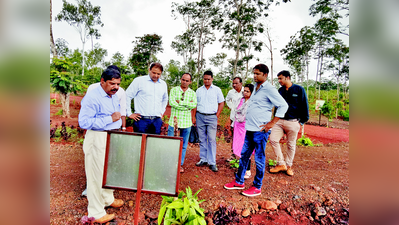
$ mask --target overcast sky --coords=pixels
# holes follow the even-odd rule
[[[132,42],[137,37],[147,34],[157,34],[162,36],[164,52],[156,55],[164,66],[172,59],[183,62],[183,58],[177,55],[170,45],[176,35],[183,34],[185,27],[184,22],[180,19],[174,20],[171,15],[171,3],[176,2],[182,4],[185,0],[164,1],[166,0],[141,0],[143,1],[119,0],[112,1],[106,0],[91,0],[90,2],[96,6],[101,6],[101,19],[105,26],[99,29],[102,37],[93,43],[100,43],[101,47],[108,50],[107,60],[118,51],[124,55],[126,61],[134,46]],[[289,66],[284,63],[280,54],[280,50],[289,42],[290,36],[294,34],[306,25],[311,26],[316,22],[315,18],[309,16],[309,6],[314,2],[311,0],[292,0],[292,2],[286,3],[282,3],[278,6],[271,6],[267,22],[271,28],[272,34],[274,41],[274,74],[284,69],[289,70]],[[54,18],[62,10],[62,0],[53,0],[53,29],[54,40],[60,38],[64,38],[68,43],[70,49],[82,48],[82,44],[79,37],[79,33],[65,22],[56,22]],[[205,47],[204,53],[204,57],[207,61],[206,68],[213,68],[217,72],[216,68],[211,67],[208,59],[218,53],[223,52],[228,54],[228,58],[234,58],[235,55],[233,51],[221,48],[221,44],[217,40],[213,44]],[[255,60],[251,61],[251,67],[259,63],[264,63],[270,67],[270,54],[266,48],[260,53],[256,52],[255,57],[259,58],[259,61]],[[310,78],[314,79],[316,71],[316,62],[313,62],[310,67]],[[85,47],[86,50],[91,48],[91,41],[87,40]],[[349,38],[344,37],[344,43],[349,44]],[[67,0],[71,3],[76,4],[76,0]],[[259,38],[265,38],[261,34]]]

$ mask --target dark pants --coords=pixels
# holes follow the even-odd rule
[[[159,134],[161,133],[161,129],[163,122],[161,118],[159,117],[158,117],[154,119],[146,119],[142,118],[138,121],[134,121],[133,126],[134,132],[144,133],[153,134]]]
[[[265,168],[265,161],[266,157],[265,152],[267,140],[270,133],[270,131],[266,132],[258,132],[246,131],[246,134],[243,148],[241,154],[238,171],[236,175],[235,179],[238,184],[244,184],[244,176],[246,171],[248,167],[249,160],[251,156],[254,148],[255,149],[255,153],[256,173],[253,184],[256,188],[260,189],[262,186],[262,181],[264,176]]]

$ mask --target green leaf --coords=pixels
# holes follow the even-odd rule
[[[179,208],[177,208],[176,211],[176,219],[180,219],[182,216],[183,209]]]
[[[160,225],[164,216],[166,208],[166,204],[165,206],[162,206],[159,213],[158,218],[158,225]]]
[[[165,215],[164,225],[169,225],[172,223],[168,220],[173,219],[174,219],[172,215],[172,209],[168,208]]]
[[[196,218],[198,219],[200,225],[206,225],[206,222],[204,218],[200,217]]]
[[[192,192],[190,187],[187,187],[186,190],[187,198],[190,199],[192,198]]]
[[[195,198],[197,195],[202,189],[198,190],[194,195]]]
[[[168,219],[167,221],[174,225],[176,224],[177,225],[181,225],[182,223],[176,220],[172,219]]]
[[[170,209],[172,208],[176,209],[177,208],[183,208],[184,206],[182,202],[180,201],[182,200],[177,200],[173,202],[166,207]]]

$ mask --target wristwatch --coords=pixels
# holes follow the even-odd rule
[[[122,127],[122,130],[126,130],[126,127]]]

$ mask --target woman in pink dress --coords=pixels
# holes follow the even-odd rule
[[[244,86],[243,97],[240,101],[239,101],[236,109],[235,116],[233,123],[234,130],[233,143],[233,152],[236,156],[238,158],[242,157],[241,156],[241,151],[244,143],[246,130],[245,129],[245,117],[248,106],[249,100],[253,90],[254,86],[251,84],[247,84]],[[251,166],[251,161],[250,159],[247,170],[245,174],[244,179],[247,179],[251,177],[250,164]]]

